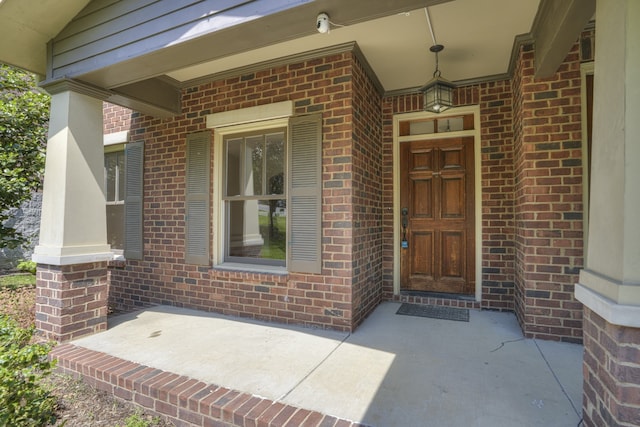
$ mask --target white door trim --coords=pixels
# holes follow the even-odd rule
[[[400,295],[400,244],[401,238],[400,219],[400,142],[415,140],[440,139],[451,137],[474,136],[475,200],[475,237],[476,277],[475,300],[480,302],[482,295],[482,202],[481,155],[480,105],[462,107],[452,108],[441,114],[425,112],[414,112],[394,115],[393,120],[393,213],[394,257],[393,272],[394,294]],[[400,121],[458,116],[472,113],[474,116],[474,129],[466,131],[405,136],[400,137],[398,133]]]

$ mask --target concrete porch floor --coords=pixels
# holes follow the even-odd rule
[[[396,315],[399,303],[387,302],[380,305],[353,334],[264,323],[173,307],[161,306],[110,318],[108,331],[74,341],[71,347],[92,350],[152,368],[176,374],[287,405],[368,425],[383,427],[400,426],[510,426],[576,427],[581,418],[582,386],[582,345],[524,339],[513,314],[471,310],[470,323]],[[326,425],[342,425],[334,418],[326,417]],[[54,357],[65,359],[64,346]],[[297,424],[290,419],[288,425],[307,425],[303,420]],[[95,358],[98,364],[108,359]]]

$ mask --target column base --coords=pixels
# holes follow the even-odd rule
[[[109,245],[80,246],[74,247],[53,247],[40,245],[35,247],[34,252],[32,256],[32,260],[39,264],[50,265],[73,265],[113,260],[114,256]]]
[[[62,266],[39,264],[37,270],[36,299],[36,328],[41,335],[48,339],[63,342],[79,338],[83,336],[107,330],[108,293],[107,262],[97,262]]]

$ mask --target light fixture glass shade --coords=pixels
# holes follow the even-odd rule
[[[439,76],[435,77],[419,90],[422,92],[424,100],[424,110],[436,113],[442,112],[453,106],[453,90],[456,86],[449,81]]]

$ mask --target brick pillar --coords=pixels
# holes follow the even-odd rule
[[[59,266],[39,264],[37,271],[36,302],[36,328],[46,338],[61,342],[102,331],[107,330],[107,302],[108,296],[107,263],[103,262]]]
[[[615,325],[608,322],[591,310],[584,308],[584,344],[585,348],[583,369],[584,375],[584,392],[583,413],[585,426],[592,427],[626,425],[640,425],[640,329]]]

